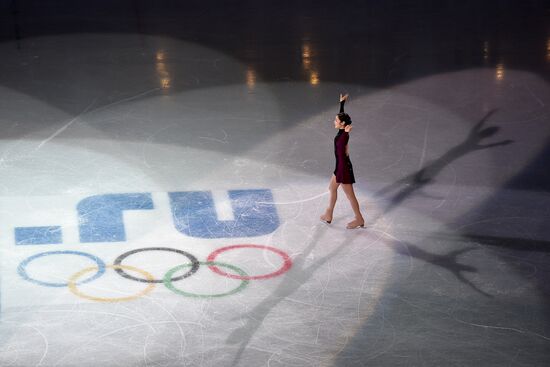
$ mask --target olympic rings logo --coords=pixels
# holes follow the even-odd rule
[[[292,261],[287,253],[274,247],[251,244],[240,244],[219,248],[208,255],[206,261],[200,261],[194,256],[186,251],[165,247],[155,247],[135,249],[124,253],[118,256],[112,265],[107,265],[97,256],[82,251],[50,251],[38,253],[27,258],[20,263],[17,270],[19,275],[24,279],[35,284],[46,287],[66,287],[75,295],[81,298],[99,302],[119,302],[132,300],[150,293],[157,283],[163,283],[166,288],[181,296],[197,298],[211,298],[232,295],[245,289],[250,280],[256,280],[272,278],[280,275],[291,269]],[[93,260],[97,265],[84,268],[68,278],[67,282],[59,283],[42,281],[29,276],[26,269],[31,262],[39,258],[56,255],[78,255]],[[283,260],[282,266],[272,273],[252,276],[247,274],[244,270],[234,265],[216,261],[219,254],[236,249],[261,249],[270,251],[280,256]],[[147,284],[145,288],[135,294],[123,297],[99,297],[86,294],[79,289],[79,285],[93,281],[105,274],[106,269],[113,269],[120,276],[133,281]],[[237,287],[224,293],[208,294],[201,294],[186,292],[176,287],[173,283],[193,276],[201,266],[206,266],[215,273],[221,276],[242,281]],[[175,253],[183,256],[189,261],[168,270],[162,279],[155,279],[153,275],[142,269],[132,266],[122,264],[124,260],[135,254],[148,251],[162,251]],[[174,278],[174,275],[182,270],[187,272]],[[128,271],[138,273],[140,277],[129,274]],[[93,274],[82,280],[89,273]],[[223,271],[221,267],[231,272]]]

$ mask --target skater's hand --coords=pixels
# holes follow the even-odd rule
[[[348,99],[349,95],[347,94],[344,95],[340,94],[340,102],[346,101]]]
[[[349,132],[348,133],[352,130],[352,126],[350,125],[349,125],[344,128],[345,132]]]

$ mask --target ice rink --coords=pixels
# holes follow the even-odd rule
[[[367,1],[335,2],[245,1],[105,1],[89,2],[0,0],[0,366],[289,366],[550,366],[550,109],[550,9],[541,2]],[[340,92],[351,94],[345,108],[354,121],[348,145],[357,183],[353,185],[366,220],[365,229],[345,229],[354,216],[342,190],[331,225],[318,220],[328,204],[328,184],[334,169],[334,121]]]

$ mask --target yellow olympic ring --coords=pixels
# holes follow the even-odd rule
[[[137,293],[137,294],[125,297],[111,298],[106,298],[98,297],[87,295],[78,290],[76,283],[79,278],[87,272],[95,271],[99,270],[97,266],[91,266],[80,271],[75,274],[69,279],[68,283],[68,287],[71,292],[77,296],[94,301],[101,302],[116,302],[127,301],[135,299],[140,297],[152,291],[155,286],[155,283],[147,283],[148,285],[145,289]],[[152,281],[154,280],[154,276],[147,272],[138,268],[132,266],[122,265],[106,265],[105,268],[117,269],[121,269],[133,271],[139,273],[147,279],[147,280]]]

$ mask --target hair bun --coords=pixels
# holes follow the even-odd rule
[[[352,121],[350,117],[347,113],[342,112],[337,115],[340,121],[344,123],[345,125],[349,125],[353,122]]]

